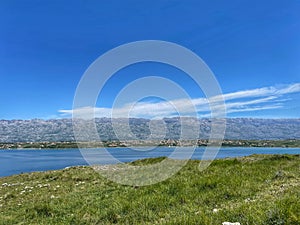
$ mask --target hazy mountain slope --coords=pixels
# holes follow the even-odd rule
[[[58,119],[46,120],[35,119],[31,120],[0,120],[0,142],[26,142],[49,141],[74,141],[73,128],[71,119]],[[225,138],[228,139],[300,139],[300,119],[264,119],[242,118],[231,118],[227,120],[227,124]],[[130,123],[131,133],[124,130],[122,136],[126,139],[133,139],[137,137],[141,139],[147,138],[150,134],[149,123],[148,119],[131,118]],[[191,136],[192,138],[200,125],[200,134],[199,138],[207,138],[209,134],[211,121],[208,119],[202,119],[198,121],[194,118],[187,118],[186,123],[187,137]],[[96,121],[98,131],[102,140],[116,139],[110,119],[106,118],[98,118]],[[166,134],[165,138],[176,139],[180,138],[180,129],[181,127],[179,118],[165,118],[164,121],[165,122]],[[115,121],[121,129],[122,133],[122,128],[126,123],[126,119],[116,119]],[[157,135],[153,134],[150,138],[155,139],[161,139],[161,135]],[[151,124],[151,126],[155,130],[159,130],[158,124]]]

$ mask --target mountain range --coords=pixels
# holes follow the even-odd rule
[[[47,141],[51,142],[68,141],[75,141],[73,132],[72,119],[52,119],[48,120],[36,119],[30,120],[0,120],[0,142],[4,143],[25,142],[38,142]],[[300,139],[300,119],[268,119],[246,118],[228,118],[226,121],[226,126],[225,139],[230,139],[235,140],[239,139],[244,140],[271,140],[294,139]],[[133,139],[162,139],[161,135],[152,134],[150,129],[159,130],[163,122],[165,127],[163,139],[180,139],[181,125],[180,118],[176,117],[172,118],[165,118],[158,124],[154,123],[148,119],[136,118],[130,118],[129,121],[130,132],[123,130],[122,139],[132,140]],[[200,130],[198,139],[208,139],[211,128],[212,119],[204,119],[188,118],[185,123],[185,130],[188,131],[184,138],[194,137],[197,130]],[[113,129],[111,119],[107,118],[95,118],[97,130],[101,140],[118,140],[117,136]],[[114,119],[113,123],[122,128],[127,124],[127,119]],[[79,123],[85,123],[82,119]],[[83,140],[86,138],[83,133]]]

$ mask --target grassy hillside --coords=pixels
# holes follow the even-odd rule
[[[202,172],[198,171],[198,161],[190,161],[178,174],[163,182],[151,186],[141,187],[122,186],[104,179],[90,167],[75,167],[57,171],[39,172],[0,178],[0,224],[117,224],[221,224],[225,221],[238,222],[245,224],[300,224],[300,177],[299,173],[300,155],[255,155],[237,159],[227,159],[215,160],[209,168]],[[151,163],[159,159],[148,159],[134,163],[136,164]]]

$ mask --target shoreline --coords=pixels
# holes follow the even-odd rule
[[[72,148],[12,148],[8,149],[0,148],[0,152],[3,151],[28,151],[32,150],[39,151],[55,151],[68,150],[72,151],[77,150],[85,150],[94,149],[94,150],[106,148],[104,149],[112,149],[116,148],[120,149],[133,148],[147,148],[151,147],[160,148],[166,148],[169,146],[154,146],[148,145],[150,146],[140,146],[112,147],[92,147],[80,148],[76,147]],[[258,146],[260,147],[254,146],[221,146],[220,148],[226,149],[227,148],[262,148],[260,149],[269,148],[273,148],[292,149],[296,149],[300,148],[300,146],[292,147],[271,146]],[[180,147],[182,148],[196,147],[192,146],[171,146],[170,148]],[[208,146],[195,146],[197,147],[195,148],[205,148]]]
[[[26,142],[4,143],[0,143],[0,150],[18,150],[35,149],[39,150],[48,149],[48,150],[55,149],[80,149],[85,148],[89,149],[96,148],[120,148],[143,147],[154,147],[152,146],[161,147],[194,147],[192,146],[201,147],[206,147],[209,141],[207,139],[199,140],[169,140],[136,140],[118,141],[114,140],[110,141],[92,142]],[[294,139],[288,140],[223,140],[221,148],[232,147],[266,147],[270,148],[274,147],[287,148],[300,148],[300,140]]]

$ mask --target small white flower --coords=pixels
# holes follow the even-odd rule
[[[219,209],[215,208],[213,209],[213,213],[215,213],[219,211]]]

